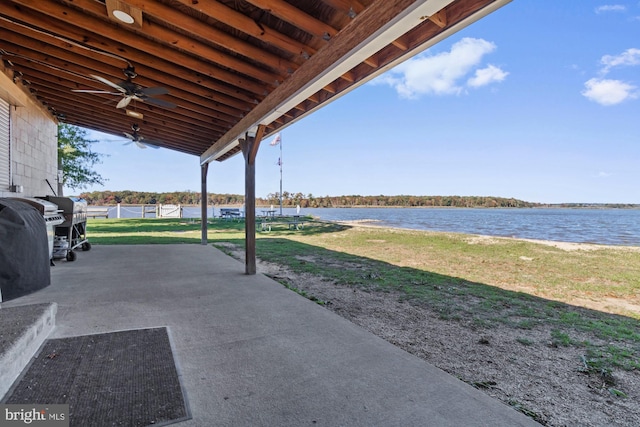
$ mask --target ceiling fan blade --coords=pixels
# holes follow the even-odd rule
[[[144,88],[140,90],[144,95],[151,96],[162,95],[169,94],[169,90],[163,87],[152,87],[148,88]]]
[[[135,137],[132,134],[125,132],[122,133],[128,138],[133,141],[134,139],[135,141]]]
[[[157,149],[162,148],[157,144],[161,144],[156,141],[151,140],[147,140],[145,137],[144,142],[144,143],[148,148]]]
[[[136,93],[141,91],[142,88],[136,84],[132,82],[128,81],[123,81],[119,83],[118,84],[124,94],[132,95]]]
[[[170,108],[175,108],[177,105],[171,102],[159,99],[148,97],[146,97],[141,99],[143,101],[147,103],[156,105],[161,107]]]
[[[125,96],[119,101],[116,107],[117,108],[119,109],[127,107],[131,101],[133,97],[134,96]]]
[[[114,83],[107,79],[100,76],[95,75],[91,75],[91,77],[117,90],[121,93],[126,93],[126,89],[115,83]]]
[[[88,89],[84,90],[79,89],[75,90],[72,90],[72,92],[85,93],[97,93],[102,94],[119,95],[122,93],[118,92],[112,92],[100,90],[90,90]]]
[[[133,141],[136,145],[137,146],[142,149],[146,149],[147,147],[146,145],[138,141],[135,140]]]

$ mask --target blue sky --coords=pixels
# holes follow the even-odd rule
[[[515,0],[499,10],[283,131],[283,190],[318,196],[348,194],[498,196],[545,203],[580,202],[640,203],[640,0],[610,2],[590,1]],[[108,155],[96,169],[107,181],[104,186],[92,186],[85,191],[103,190],[172,191],[200,191],[199,158],[163,149],[142,149],[114,141],[114,137],[93,133],[93,138],[107,140],[94,144],[94,151]],[[244,193],[243,156],[238,155],[222,163],[214,162],[209,167],[208,188],[211,193]],[[260,147],[256,164],[256,195],[262,196],[279,191],[279,147],[270,146],[268,138]]]

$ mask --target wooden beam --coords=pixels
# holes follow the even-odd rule
[[[404,40],[404,36],[402,36],[394,41],[392,44],[394,46],[403,51],[404,51],[408,50],[409,46],[409,44]]]
[[[350,70],[342,75],[341,78],[345,80],[350,83],[352,83],[355,81],[355,77],[354,73]]]
[[[235,56],[230,55],[220,50],[164,26],[159,22],[146,22],[143,29],[137,29],[124,25],[114,29],[97,20],[89,19],[89,15],[85,14],[82,23],[83,28],[103,35],[112,39],[116,39],[130,46],[140,46],[140,49],[160,57],[174,53],[179,50],[187,52],[199,58],[203,58],[213,66],[219,65],[270,84],[274,84],[278,79],[282,79],[286,73],[276,74],[257,67],[250,63]],[[98,2],[86,2],[83,6],[85,12],[90,12],[99,17],[104,8]],[[169,7],[169,15],[165,18],[170,25],[177,25],[182,15]],[[78,16],[66,11],[65,17],[70,14],[71,23],[77,23]],[[193,27],[193,32],[197,34],[198,29]],[[32,1],[30,0],[13,0],[17,1]],[[52,16],[59,16],[55,12]],[[151,38],[155,42],[149,42]]]
[[[305,13],[293,5],[281,0],[245,0],[255,6],[291,24],[320,39],[324,39],[326,34],[330,38],[336,35],[337,30],[325,23]]]
[[[317,51],[299,41],[280,33],[273,29],[263,25],[259,25],[251,18],[217,1],[209,1],[177,0],[183,5],[199,12],[236,29],[268,44],[279,48],[286,52],[296,56],[301,56],[303,52],[311,56]]]
[[[380,63],[376,60],[376,56],[374,55],[373,55],[370,57],[365,59],[364,62],[366,64],[375,69],[376,68],[378,68],[379,64]]]
[[[150,2],[147,0],[127,0],[128,3],[144,11],[147,16],[151,16],[156,20],[165,22],[168,16],[171,20],[166,23],[180,29],[186,33],[196,33],[202,40],[206,40],[211,44],[217,45],[243,56],[259,62],[277,71],[280,75],[285,76],[292,70],[298,69],[299,64],[287,60],[277,56],[264,49],[255,46],[220,30],[215,27],[195,18],[180,12],[174,7],[166,6],[158,2]],[[192,39],[187,43],[192,44],[196,43]]]
[[[341,10],[345,13],[350,13],[348,12],[353,11],[356,15],[363,11],[365,8],[359,1],[355,0],[325,0],[325,4],[326,3],[335,9]]]
[[[443,28],[447,26],[447,16],[446,9],[443,9],[428,18],[428,19],[439,27]]]
[[[12,105],[22,107],[28,105],[28,100],[29,96],[17,85],[14,83],[13,79],[0,70],[0,96],[7,101]]]
[[[64,65],[74,72],[74,65],[80,65],[91,70],[92,74],[111,76],[116,76],[120,79],[124,78],[122,71],[124,64],[122,60],[106,55],[99,57],[93,52],[65,42],[46,33],[34,31],[9,22],[4,22],[0,29],[0,39],[7,43],[14,43],[9,47],[2,47],[11,52],[22,53],[35,59],[46,57],[48,61],[57,59],[69,62]],[[206,98],[207,102],[215,100],[213,108],[230,115],[234,115],[233,109],[246,111],[257,102],[255,95],[243,94],[234,91],[232,96],[225,93],[230,91],[226,87],[224,92],[219,91],[221,85],[174,64],[167,63],[163,68],[151,68],[147,64],[145,56],[142,63],[136,65],[138,76],[135,82],[153,81],[166,87],[178,96],[189,99],[189,94]],[[28,48],[30,52],[23,52],[23,48]],[[0,2],[0,13],[4,8]],[[35,57],[32,52],[37,52]]]
[[[68,37],[73,40],[122,57],[136,58],[138,62],[159,68],[164,67],[157,65],[158,61],[193,69],[202,75],[211,77],[242,89],[248,89],[254,93],[261,93],[265,87],[252,79],[219,67],[214,62],[207,62],[182,52],[154,42],[137,34],[101,20],[62,4],[37,0],[12,0],[13,2],[24,6],[30,10],[26,15],[27,22],[34,22],[38,13],[46,15],[52,19],[38,19],[36,25],[41,28],[56,27],[58,33],[62,35],[71,32]],[[273,75],[266,73],[262,73],[262,78],[271,79]],[[84,6],[101,7],[100,3],[93,4],[88,2]],[[76,27],[79,22],[83,27]],[[270,82],[275,85],[275,79]],[[106,11],[103,11],[106,20]],[[13,15],[18,15],[14,10]]]
[[[2,46],[9,52],[8,57],[15,53],[24,57],[14,59],[15,63],[31,59],[40,63],[65,71],[67,78],[74,81],[72,89],[96,89],[103,90],[108,88],[104,85],[88,77],[89,74],[96,74],[114,81],[123,80],[121,69],[110,66],[88,58],[70,53],[60,56],[61,49],[43,44],[42,48],[36,52],[10,43],[6,43]],[[171,95],[178,97],[173,101],[179,104],[180,108],[184,108],[208,116],[205,120],[210,123],[212,119],[223,120],[233,123],[241,117],[242,113],[248,111],[250,104],[245,102],[243,108],[236,110],[223,106],[213,93],[191,92],[188,86],[184,90],[168,85]],[[30,44],[30,39],[13,39],[12,34],[0,28],[0,39],[10,39],[14,43]],[[142,86],[154,86],[163,85],[147,79],[146,74],[135,81]],[[169,83],[174,84],[181,84],[175,77]],[[31,49],[39,49],[34,44]],[[190,108],[196,104],[201,107]],[[159,73],[151,72],[152,76]],[[80,74],[74,76],[73,73]]]

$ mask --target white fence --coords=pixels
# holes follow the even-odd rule
[[[156,217],[161,218],[182,218],[183,214],[183,208],[179,205],[175,205],[171,204],[165,205],[161,204],[157,206],[156,213]]]
[[[118,204],[114,207],[88,207],[87,216],[91,218],[98,218],[102,217],[107,218],[111,217],[120,218],[125,218],[140,217],[144,218],[148,217],[163,218],[183,218],[183,208],[181,205],[167,204],[132,206],[124,207]]]

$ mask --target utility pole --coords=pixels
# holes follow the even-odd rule
[[[273,146],[280,145],[280,156],[278,162],[280,169],[280,190],[279,194],[280,210],[280,216],[284,215],[283,214],[283,194],[282,163],[283,165],[282,156],[282,140],[281,135],[282,134],[278,133],[271,142],[269,146]]]

